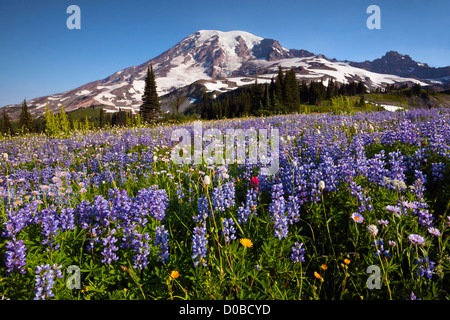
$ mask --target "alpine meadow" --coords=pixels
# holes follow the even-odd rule
[[[439,0],[417,7],[416,2],[348,2],[346,11],[329,0],[319,4],[287,0],[276,5],[249,0],[223,7],[215,3],[161,3],[133,0],[127,4],[112,0],[107,4],[81,0],[73,5],[40,3],[22,6],[7,0],[0,7],[2,26],[10,25],[0,57],[0,98],[2,105],[0,120],[0,300],[135,300],[164,301],[163,311],[183,316],[250,315],[279,317],[274,300],[294,300],[296,310],[309,300],[384,300],[450,300],[450,66],[443,66],[448,47],[442,32],[448,24],[438,18],[448,5]],[[337,57],[347,53],[349,59],[335,58],[301,49],[287,49],[269,35],[293,45],[304,45]],[[141,59],[143,50],[154,57],[135,66],[123,67]],[[220,310],[205,301],[233,301]],[[182,32],[187,35],[174,45],[165,46]],[[423,20],[414,20],[417,26],[402,28],[423,12]],[[267,38],[237,29],[261,31]],[[200,26],[230,30],[196,29]],[[358,62],[360,55],[372,59]]]

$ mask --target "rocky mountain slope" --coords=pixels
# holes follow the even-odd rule
[[[35,117],[43,114],[47,103],[52,111],[57,112],[62,103],[66,111],[102,105],[108,112],[117,112],[119,108],[136,112],[139,108],[144,88],[144,82],[148,68],[152,63],[155,74],[159,95],[163,96],[190,85],[203,85],[207,91],[223,92],[254,82],[257,75],[259,83],[269,82],[276,75],[279,65],[284,69],[295,68],[297,77],[306,81],[321,80],[326,84],[330,78],[338,82],[361,81],[371,90],[394,83],[419,83],[424,86],[449,82],[450,67],[436,69],[414,61],[408,56],[403,56],[394,52],[389,52],[383,57],[370,62],[341,62],[304,50],[286,49],[276,40],[263,38],[244,31],[233,31],[225,32],[213,30],[201,30],[185,38],[173,47],[158,56],[143,63],[114,73],[105,79],[98,80],[65,92],[27,100],[31,114]],[[20,112],[19,105],[5,106],[12,119],[17,118]],[[163,97],[163,111],[170,112],[173,99],[165,101]],[[187,106],[193,97],[188,93],[183,108]],[[188,92],[192,90],[184,89]]]

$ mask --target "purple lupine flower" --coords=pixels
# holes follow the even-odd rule
[[[144,189],[139,190],[136,200],[140,203],[143,209],[147,211],[149,215],[157,221],[162,221],[165,217],[165,211],[167,207],[168,203],[168,197],[167,192],[163,189],[157,189],[157,186],[151,186],[150,188]]]
[[[433,221],[434,219],[434,218],[431,213],[427,210],[423,209],[419,209],[417,213],[418,219],[418,223],[424,226],[429,227],[433,225],[432,219]]]
[[[16,270],[22,274],[26,273],[25,267],[26,265],[26,253],[27,247],[23,244],[23,240],[16,240],[15,239],[6,242],[6,259],[7,275],[10,275],[12,271]]]
[[[238,209],[237,217],[238,224],[245,223],[247,223],[248,219],[253,215],[256,214],[257,200],[257,190],[253,188],[247,190],[247,193],[245,206],[240,206]]]
[[[206,222],[203,222],[201,227],[198,226],[194,228],[192,240],[192,248],[193,254],[192,256],[194,260],[194,266],[197,267],[199,263],[202,263],[206,268],[207,264],[206,258],[207,250],[206,225]]]
[[[34,205],[27,203],[24,207],[16,211],[12,210],[8,211],[7,217],[4,223],[5,227],[5,231],[3,232],[3,236],[10,237],[14,238],[17,233],[18,233],[26,226],[30,223],[32,223],[33,214],[35,214],[36,210],[36,205]]]
[[[42,233],[45,237],[42,242],[44,245],[48,245],[50,249],[54,250],[58,250],[60,246],[59,244],[55,244],[54,239],[58,233],[60,229],[60,223],[55,206],[51,206],[50,208],[41,210],[39,213],[42,224]]]
[[[324,181],[319,182],[319,189],[322,191],[326,188],[330,192],[337,190],[338,183],[338,178],[339,174],[337,169],[338,169],[334,162],[333,158],[329,156],[325,156],[323,160],[319,165],[319,169],[324,177]],[[362,167],[368,167],[358,163],[360,169]],[[320,182],[324,182],[322,184]],[[364,158],[365,160],[365,155]]]
[[[417,271],[417,273],[419,277],[423,277],[424,275],[429,279],[431,279],[433,274],[433,270],[435,267],[435,262],[431,261],[430,261],[428,257],[423,258],[425,259],[418,258],[418,260],[413,261],[420,266],[419,267]]]
[[[109,190],[109,202],[111,203],[111,207],[112,215],[116,217],[120,220],[125,220],[134,218],[136,217],[129,217],[133,214],[130,213],[133,203],[133,199],[130,198],[126,190],[120,190],[117,188]]]
[[[52,268],[48,263],[44,265],[38,265],[35,269],[36,273],[35,282],[35,296],[34,300],[44,300],[48,297],[50,298],[54,296],[53,291],[52,293],[53,286],[55,282],[55,276],[62,278],[63,276],[60,270],[61,266],[56,264],[54,264]]]
[[[93,202],[92,208],[93,212],[92,212],[95,222],[97,222],[99,226],[104,227],[106,227],[110,225],[110,223],[116,221],[116,217],[111,214],[111,210],[109,202],[101,195],[97,195],[94,199],[94,204]]]
[[[395,181],[404,182],[406,181],[406,177],[404,172],[406,168],[405,167],[403,159],[404,157],[401,152],[398,150],[389,153],[389,157],[390,157],[389,161],[390,167],[390,176],[391,180]],[[401,184],[400,184],[396,186],[401,186]]]
[[[233,182],[228,182],[216,187],[215,187],[213,191],[211,200],[214,212],[223,212],[227,209],[229,209],[235,205],[235,190]]]
[[[112,228],[106,237],[104,237],[102,242],[104,246],[103,250],[101,253],[104,258],[100,261],[103,263],[111,264],[112,260],[116,261],[120,258],[114,252],[118,250],[118,247],[114,244],[119,240],[112,235],[115,234],[116,230]]]
[[[364,191],[361,186],[357,185],[357,184],[354,180],[350,180],[350,189],[352,196],[356,196],[360,205],[357,212],[362,213],[366,211],[366,210],[370,211],[374,210],[373,209],[370,203],[371,197],[366,195]]]
[[[375,252],[375,257],[381,256],[383,255],[388,258],[392,256],[391,255],[387,249],[384,249],[384,244],[383,239],[379,239],[381,240],[374,240],[376,241],[372,242],[372,245],[376,246],[377,250],[376,254]]]
[[[417,170],[413,171],[415,172],[415,179],[413,186],[411,186],[412,190],[412,191],[416,197],[417,198],[421,201],[423,201],[424,194],[423,193],[425,190],[424,184],[425,185],[427,181],[427,175],[423,174],[421,170]]]
[[[298,222],[299,220],[299,209],[298,200],[297,196],[289,196],[286,204],[286,208],[288,223],[292,225],[294,223]]]
[[[386,164],[385,159],[386,159],[384,150],[381,150],[379,153],[375,154],[372,158],[367,160],[368,167],[367,174],[368,181],[379,185],[383,184],[383,177],[384,177],[388,176],[389,172],[385,167]]]
[[[272,201],[269,207],[269,211],[272,218],[275,222],[275,236],[279,239],[287,237],[288,231],[288,221],[285,212],[286,206],[284,197],[283,184],[276,184],[272,186]]]
[[[91,208],[91,204],[86,200],[82,200],[77,206],[75,212],[77,220],[77,222],[81,225],[82,229],[87,229],[90,227],[92,219],[93,219],[93,213]]]
[[[168,237],[168,231],[166,230],[164,225],[160,225],[162,226],[157,226],[155,230],[156,232],[155,245],[160,247],[160,249],[158,253],[158,260],[160,260],[164,263],[166,262],[165,261],[169,259],[169,253],[168,248],[169,250]]]
[[[443,173],[442,173],[446,168],[445,164],[441,162],[437,162],[439,163],[432,163],[431,166],[431,171],[432,169],[431,176],[433,177],[433,181],[435,181],[442,180],[444,177]]]
[[[194,216],[193,219],[195,222],[200,223],[206,220],[209,215],[209,211],[210,212],[208,199],[205,197],[199,197],[198,199],[198,203],[197,207],[198,215]]]
[[[75,228],[75,213],[74,215],[75,209],[73,208],[62,208],[60,213],[60,217],[61,231],[65,231],[74,230]]]
[[[235,233],[236,231],[234,227],[235,224],[233,219],[232,218],[226,219],[228,218],[224,218],[222,221],[223,230],[222,233],[224,235],[226,244],[227,243],[229,243],[230,239],[233,240],[237,239],[236,238]]]
[[[183,187],[181,183],[176,183],[177,187],[176,190],[176,194],[179,201],[181,201],[183,199],[185,195]]]
[[[422,299],[418,299],[415,295],[414,292],[411,292],[411,296],[409,300],[420,300]]]
[[[149,243],[151,239],[148,233],[142,234],[133,229],[132,235],[133,233],[133,238],[131,242],[131,246],[135,254],[133,258],[133,263],[134,261],[133,267],[141,270],[145,268],[149,263],[147,258],[150,253],[150,247]]]
[[[295,242],[294,245],[291,250],[291,254],[290,259],[293,260],[294,263],[303,262],[305,261],[304,254],[306,253],[305,249],[302,248],[303,244],[304,243]]]

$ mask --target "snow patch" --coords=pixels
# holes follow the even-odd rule
[[[86,95],[92,92],[88,90],[83,90],[74,94],[79,96],[83,95]]]
[[[109,86],[99,86],[96,88],[101,89],[109,89],[107,90],[112,91],[114,90],[122,87],[127,85],[129,83],[127,82],[123,82],[121,83]]]
[[[388,105],[383,105],[383,104],[379,106],[383,107],[385,110],[393,112],[399,110],[403,110],[404,108],[396,106]]]

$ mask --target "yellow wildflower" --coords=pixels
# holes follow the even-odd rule
[[[246,238],[242,238],[244,239],[240,239],[240,243],[245,247],[249,248],[253,246],[253,244],[251,240]]]

